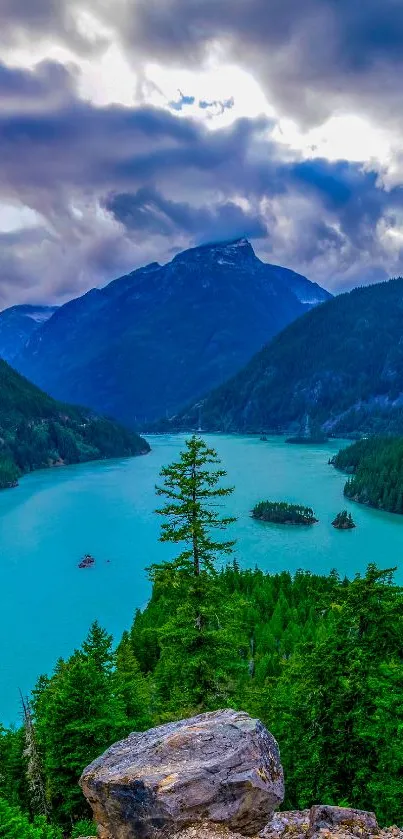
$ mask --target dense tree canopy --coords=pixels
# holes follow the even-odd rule
[[[375,438],[359,440],[340,452],[334,457],[333,462],[335,467],[352,474],[344,488],[345,495],[349,498],[390,512],[403,513],[403,438]]]
[[[21,474],[57,463],[72,464],[107,457],[141,454],[148,451],[149,447],[145,440],[110,420],[98,416],[84,409],[56,402],[25,379],[0,358],[0,489],[14,485]]]
[[[291,504],[284,502],[279,502],[261,501],[256,504],[252,511],[253,517],[259,520],[283,524],[296,524],[305,525],[312,524],[317,522],[312,508],[298,504]]]

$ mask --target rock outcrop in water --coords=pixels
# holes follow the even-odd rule
[[[364,839],[403,839],[403,830],[395,827],[380,831],[374,813],[319,804],[306,811],[274,812],[284,798],[283,773],[276,741],[260,722],[245,713],[232,710],[221,710],[157,727],[141,734],[135,733],[115,744],[83,771],[80,783],[93,811],[100,839],[243,839],[246,835],[258,839],[348,839],[355,836]]]

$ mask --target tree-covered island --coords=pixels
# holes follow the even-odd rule
[[[347,512],[347,510],[343,510],[337,514],[335,518],[332,523],[333,527],[341,530],[354,529],[356,526],[352,518],[352,514]]]
[[[312,508],[301,505],[282,502],[261,501],[255,505],[252,511],[252,517],[264,521],[281,524],[304,525],[311,525],[318,521],[315,516]]]

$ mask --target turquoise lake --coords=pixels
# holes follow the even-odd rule
[[[0,602],[0,721],[7,723],[18,721],[18,688],[28,694],[40,673],[51,671],[58,657],[66,657],[82,642],[92,621],[97,618],[116,638],[130,625],[136,607],[145,605],[151,589],[144,568],[171,555],[172,549],[158,542],[160,519],[154,512],[156,501],[154,489],[161,466],[175,459],[183,444],[184,436],[149,437],[153,452],[146,456],[34,473],[24,478],[18,488],[0,493],[0,555],[1,577]],[[349,576],[364,571],[370,561],[386,567],[399,563],[403,544],[403,518],[349,503],[343,497],[344,476],[328,465],[328,458],[344,444],[341,440],[318,446],[288,445],[278,436],[262,443],[257,437],[206,435],[205,439],[216,447],[228,474],[228,482],[237,488],[225,506],[239,518],[230,533],[237,539],[236,556],[242,567],[258,566],[267,571],[307,569],[321,573],[333,568]],[[249,515],[253,504],[263,499],[299,502],[313,507],[320,523],[308,528],[283,527],[254,521]],[[344,507],[352,511],[358,529],[340,533],[330,526],[333,516]],[[82,571],[76,566],[85,552],[95,555],[96,567]],[[403,583],[403,568],[398,569],[397,579]]]

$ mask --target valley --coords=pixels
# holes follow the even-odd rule
[[[175,459],[183,446],[184,436],[150,436],[151,453],[145,457],[70,466],[66,469],[37,472],[23,478],[17,489],[0,493],[0,547],[3,581],[7,594],[0,614],[3,664],[0,720],[5,723],[16,721],[18,713],[18,685],[27,694],[41,672],[50,672],[59,656],[67,656],[80,644],[93,620],[98,619],[117,639],[123,630],[129,628],[136,608],[146,605],[151,589],[144,567],[174,555],[174,547],[158,543],[160,522],[154,512],[158,504],[154,489],[161,466]],[[273,437],[264,442],[249,436],[207,435],[205,439],[216,447],[236,491],[224,508],[238,517],[229,534],[237,540],[235,555],[242,568],[259,566],[264,572],[295,571],[300,568],[317,573],[329,573],[333,567],[343,576],[365,571],[368,562],[379,562],[388,544],[388,556],[399,557],[403,530],[403,518],[348,502],[342,497],[346,476],[329,465],[327,460],[337,452],[344,441],[309,446],[287,445],[283,438]],[[314,509],[319,521],[314,527],[296,528],[254,521],[249,513],[255,503],[266,497],[297,503],[302,499]],[[347,506],[358,527],[351,532],[339,532],[331,526],[336,513]],[[96,567],[83,571],[76,564],[87,551],[96,558]],[[399,566],[396,582],[403,583],[403,566]]]

